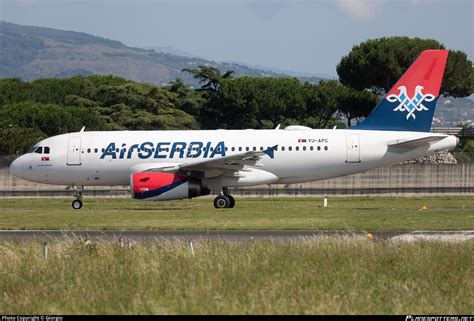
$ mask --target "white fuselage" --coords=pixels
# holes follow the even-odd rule
[[[421,132],[327,129],[320,130],[214,130],[192,131],[124,131],[102,132],[78,132],[51,137],[40,142],[35,146],[43,146],[43,153],[28,153],[18,158],[10,167],[13,174],[27,180],[46,184],[96,186],[103,185],[129,185],[131,173],[167,165],[182,164],[216,158],[256,150],[263,150],[278,145],[273,158],[265,156],[256,165],[244,168],[236,175],[227,176],[225,170],[213,169],[206,171],[202,178],[204,183],[213,189],[264,184],[286,184],[326,179],[355,173],[412,159],[439,151],[453,149],[457,143],[457,137]],[[428,136],[441,136],[440,141],[413,148],[388,147],[389,142],[418,139]],[[49,147],[49,154],[44,153],[44,147]]]

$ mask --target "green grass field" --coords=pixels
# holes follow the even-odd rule
[[[0,229],[83,229],[106,230],[243,230],[280,230],[285,229],[300,230],[372,230],[376,231],[389,230],[474,230],[474,196],[431,196],[429,197],[334,197],[329,199],[329,208],[323,208],[321,198],[238,198],[235,209],[214,209],[211,198],[160,202],[143,202],[122,198],[85,198],[83,210],[73,210],[70,205],[71,200],[62,198],[0,199]],[[420,210],[424,205],[427,210]]]
[[[140,243],[130,248],[106,242],[87,244],[80,240],[58,241],[49,245],[49,257],[44,259],[42,244],[36,242],[16,243],[0,243],[0,314],[317,314],[472,314],[474,310],[474,266],[472,262],[474,242],[453,243],[431,242],[397,243],[385,240],[349,239],[327,239],[323,238],[287,242],[255,241],[240,242],[202,241],[196,243],[194,257],[185,242],[170,242]]]

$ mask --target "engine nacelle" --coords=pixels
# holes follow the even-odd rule
[[[186,176],[169,173],[145,172],[131,173],[130,180],[130,185],[132,197],[141,200],[169,200],[191,198],[204,195],[208,195],[210,193],[209,189],[202,186],[201,180]]]

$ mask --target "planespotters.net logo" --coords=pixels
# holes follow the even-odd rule
[[[407,315],[405,319],[405,321],[474,321],[474,317],[472,316],[415,316]]]

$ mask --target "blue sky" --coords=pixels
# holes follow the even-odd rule
[[[396,35],[437,39],[451,49],[463,50],[472,61],[474,54],[474,0],[468,0],[320,0],[316,1],[304,0],[223,0],[217,1],[190,0],[158,1],[146,0],[0,0],[0,19],[19,24],[42,26],[84,32],[123,42],[128,45],[139,47],[154,46],[171,46],[202,57],[219,61],[234,61],[303,73],[320,74],[336,77],[336,65],[343,55],[347,54],[354,45],[371,38]]]

